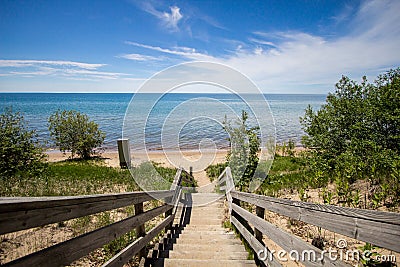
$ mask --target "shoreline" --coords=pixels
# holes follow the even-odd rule
[[[200,152],[199,150],[183,150],[179,151],[175,150],[167,151],[153,151],[143,152],[131,151],[131,163],[133,166],[137,166],[146,161],[152,161],[160,164],[165,167],[183,167],[188,170],[191,165],[193,165],[195,170],[197,164],[206,162],[210,164],[214,164],[221,163],[225,161],[228,150],[204,150]],[[99,153],[99,158],[104,160],[106,166],[119,168],[119,154],[117,149],[113,150],[106,150],[103,152]],[[44,152],[47,156],[47,162],[61,162],[69,159],[70,154],[69,152],[65,153],[55,149],[51,149]]]
[[[201,167],[207,163],[207,165],[216,164],[225,162],[229,149],[224,149],[208,150],[206,149],[201,151],[197,149],[189,149],[185,150],[161,150],[139,151],[131,151],[131,162],[132,166],[137,166],[146,161],[152,161],[160,164],[165,167],[183,167],[188,170],[190,166],[193,167],[194,171],[200,171]],[[100,150],[98,155],[100,159],[103,159],[106,166],[113,167],[120,167],[119,162],[119,157],[118,148],[110,149]],[[47,156],[47,162],[57,162],[69,160],[70,152],[64,153],[57,149],[48,149],[44,152]],[[306,150],[306,148],[302,146],[296,146],[294,150],[296,154]],[[280,156],[282,152],[278,150],[274,152]]]

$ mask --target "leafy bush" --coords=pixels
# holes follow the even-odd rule
[[[242,116],[240,120],[235,121],[235,125],[225,119],[224,124],[224,130],[228,133],[231,149],[227,156],[227,160],[232,172],[232,175],[236,185],[238,185],[241,191],[247,190],[250,182],[256,171],[259,159],[257,154],[259,151],[261,142],[259,136],[259,127],[250,127],[246,124],[248,117],[248,113],[242,110]]]
[[[315,113],[310,106],[306,110],[305,116],[300,120],[303,128],[308,135],[304,137],[303,143],[317,153],[324,155],[324,159],[334,171],[339,163],[345,161],[350,161],[357,163],[357,167],[361,167],[362,172],[357,171],[357,175],[365,174],[369,175],[376,171],[383,171],[388,168],[388,163],[378,155],[385,155],[390,158],[400,153],[400,68],[398,68],[378,77],[374,84],[369,84],[364,76],[362,84],[358,84],[344,76],[336,85],[336,92],[328,95],[326,104]]]
[[[49,117],[49,128],[50,134],[56,145],[62,152],[70,151],[72,159],[76,154],[82,158],[90,158],[91,155],[95,153],[94,148],[100,147],[103,143],[106,135],[101,131],[96,123],[92,121],[90,121],[88,116],[73,110],[65,111],[67,110],[61,111],[58,110]]]
[[[4,113],[0,114],[0,171],[3,177],[9,177],[19,172],[37,173],[43,171],[46,165],[43,160],[45,156],[38,140],[36,132],[27,128],[24,118],[20,113],[14,113],[11,108],[6,108]]]
[[[374,83],[369,83],[366,78],[359,84],[344,76],[336,85],[336,92],[327,96],[326,103],[316,112],[309,106],[306,110],[304,117],[300,119],[302,126],[307,135],[303,139],[303,144],[310,149],[310,158],[314,162],[314,166],[323,171],[326,176],[335,177],[351,184],[356,180],[368,178],[373,186],[386,183],[396,188],[392,165],[400,158],[400,67],[379,76]],[[398,201],[398,193],[395,193],[394,202]]]

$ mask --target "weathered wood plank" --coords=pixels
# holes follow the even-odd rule
[[[263,251],[267,248],[257,240],[244,226],[240,224],[240,223],[235,217],[231,217],[231,221],[232,223],[251,247],[256,253],[261,250]],[[282,266],[273,256],[273,254],[268,254],[268,257],[263,261],[267,266],[277,267]],[[270,256],[272,256],[272,260],[270,261],[269,255]]]
[[[98,229],[80,236],[31,254],[11,262],[4,266],[54,266],[67,265],[80,258],[86,255],[92,251],[108,243],[122,235],[128,232],[172,208],[172,206],[166,205],[161,206],[140,214],[125,219]]]
[[[266,235],[273,241],[288,253],[291,251],[296,251],[299,253],[302,265],[314,267],[315,266],[328,266],[332,267],[337,266],[344,266],[342,267],[350,266],[339,260],[332,261],[327,257],[321,258],[321,250],[317,248],[297,237],[262,219],[235,204],[232,204],[232,209],[243,218],[247,220],[251,224],[261,232]],[[286,255],[286,259],[290,256]],[[304,260],[302,255],[305,255]],[[312,257],[308,255],[315,255]],[[301,254],[306,253],[308,254]]]
[[[328,230],[348,236],[352,238],[371,243],[381,247],[400,252],[400,243],[397,241],[400,240],[400,214],[395,213],[355,209],[339,207],[328,205],[322,205],[274,198],[258,195],[234,191],[230,193],[233,197],[288,217],[318,226]]]
[[[313,210],[337,214],[352,217],[391,224],[400,225],[400,213],[378,211],[372,210],[342,207],[330,205],[296,201],[286,199],[282,199],[248,193],[240,192],[236,191],[231,193],[234,198],[238,197],[245,198],[253,201],[261,201],[289,206],[304,208],[307,208]]]
[[[136,240],[117,254],[112,258],[104,264],[102,265],[103,267],[107,266],[122,266],[132,258],[136,254],[142,249],[164,229],[168,225],[174,220],[174,216],[170,214],[170,216],[166,218],[159,224],[153,228],[144,236]]]
[[[254,229],[254,235],[257,240],[263,245],[265,245],[263,239],[263,233],[260,231],[253,225]],[[256,216],[257,216],[263,220],[264,220],[265,210],[266,209],[256,206]],[[258,258],[258,257],[257,253],[254,253],[254,258],[257,265],[260,265],[260,261]]]
[[[0,234],[3,234],[20,230],[36,227],[80,217],[126,206],[140,203],[154,199],[160,199],[174,195],[174,191],[164,191],[138,192],[99,195],[63,197],[30,197],[16,200],[12,198],[2,198],[0,201]]]
[[[149,195],[156,197],[158,199],[165,197],[165,195],[171,195],[174,193],[170,190],[161,190],[159,191],[151,191],[145,192],[139,191],[122,193],[108,194],[83,195],[75,196],[62,196],[40,197],[0,197],[0,213],[11,211],[15,211],[24,210],[46,208],[57,206],[64,206],[77,204],[98,202],[105,201],[109,201],[126,199],[133,198],[134,200],[138,199],[139,203],[145,201],[140,201],[140,198],[148,199]]]
[[[256,216],[260,218],[264,221],[265,209],[260,207],[256,206]],[[256,228],[255,230],[254,228],[254,231],[256,239],[260,241],[261,243],[262,241],[262,235],[263,233]]]
[[[231,191],[235,189],[235,187],[230,167],[227,167],[226,170],[226,191],[230,192]]]
[[[179,186],[181,182],[182,176],[181,174],[183,170],[182,168],[179,168],[175,176],[172,184],[171,185],[170,190],[175,190],[177,186]]]
[[[223,182],[225,178],[226,171],[226,167],[224,170],[217,179],[218,182]]]
[[[145,225],[144,223],[139,225],[135,228],[136,234],[136,238],[138,238],[143,237],[146,233],[145,229]],[[144,207],[143,203],[139,203],[134,205],[135,211],[135,215],[139,215],[143,213],[144,211]],[[145,256],[145,250],[142,249],[139,253],[140,258],[141,257]]]

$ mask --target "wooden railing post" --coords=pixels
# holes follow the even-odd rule
[[[106,211],[134,205],[135,215],[75,237],[19,258],[7,263],[6,266],[66,266],[95,250],[130,232],[135,229],[138,238],[106,262],[103,266],[121,266],[136,255],[142,256],[147,244],[153,239],[169,224],[173,221],[174,216],[170,216],[149,231],[145,233],[145,223],[161,215],[171,208],[165,203],[147,211],[143,211],[144,203],[155,199],[160,200],[173,196],[174,192],[170,190],[160,190],[162,191],[136,192],[82,196],[33,197],[19,198],[0,198],[0,235],[64,221]]]
[[[263,245],[264,245],[263,238],[263,233],[260,231],[254,226],[254,235],[257,240]],[[264,220],[265,213],[265,209],[261,207],[257,206],[256,207],[256,215],[259,217]],[[258,266],[265,266],[264,262],[263,262],[258,259],[258,255],[257,252],[254,252],[254,258]]]
[[[173,211],[173,209],[169,209],[166,213],[165,211],[165,218],[166,218],[171,215],[172,215]],[[166,228],[169,229],[173,226],[173,222],[169,223],[171,224],[168,224]],[[171,205],[173,204],[169,204],[167,205]]]
[[[172,185],[171,184],[170,190],[174,190],[175,191],[173,197],[167,200],[167,201],[172,203],[170,205],[174,206],[175,204],[175,203],[180,196],[180,187],[181,183],[182,175],[183,168],[179,168],[174,178]],[[173,209],[171,209],[165,213],[165,217],[167,218],[168,216],[172,215],[173,211]],[[165,228],[169,229],[172,228],[173,224],[173,221],[171,221],[171,223]]]
[[[230,169],[230,167],[226,167],[226,168],[220,176],[219,178],[218,176],[218,180],[220,183],[225,180],[225,187],[226,197],[228,202],[229,214],[230,221],[231,223],[232,209],[232,202],[233,200],[230,193],[234,188],[233,181]]]
[[[235,198],[232,198],[232,203],[238,205],[240,208],[240,200]],[[240,217],[238,216],[236,216],[236,212],[232,210],[232,216],[238,217],[236,218],[240,220]]]
[[[145,226],[144,224],[143,224],[136,227],[136,236],[137,238],[142,237],[146,235]],[[135,211],[135,216],[139,215],[139,214],[143,213],[144,209],[143,208],[143,202],[134,205]],[[138,254],[139,258],[146,256],[146,249],[145,247],[141,250],[140,250]]]
[[[257,206],[256,207],[256,215],[261,218],[264,219],[265,211],[265,209],[261,207]],[[262,232],[257,229],[256,227],[254,230],[255,232],[255,236],[258,241],[262,242],[262,238],[263,238]]]

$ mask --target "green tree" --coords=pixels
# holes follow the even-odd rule
[[[72,159],[76,154],[82,158],[90,158],[95,153],[94,149],[101,146],[103,143],[106,135],[100,130],[97,123],[90,121],[88,116],[77,111],[71,110],[66,110],[62,111],[58,110],[49,117],[49,128],[50,134],[56,145],[62,152],[70,151]]]
[[[314,166],[323,167],[323,171],[331,176],[335,175],[351,183],[360,178],[370,178],[374,184],[382,183],[384,179],[391,176],[393,162],[399,160],[400,144],[400,67],[379,76],[373,83],[369,83],[364,76],[361,84],[351,80],[347,77],[343,77],[336,85],[336,91],[327,96],[326,103],[319,110],[315,111],[309,106],[305,112],[305,116],[300,121],[304,130],[307,134],[302,141],[304,145],[310,149],[313,161],[319,161]]]
[[[249,184],[255,173],[259,160],[257,155],[260,149],[259,127],[250,127],[247,125],[248,115],[246,111],[242,111],[241,119],[235,121],[235,125],[225,119],[224,123],[224,130],[228,133],[231,149],[227,156],[227,160],[231,169],[233,178],[235,180],[235,184],[239,186],[239,189],[243,191],[248,189]]]
[[[3,177],[9,177],[19,172],[26,172],[36,174],[44,170],[46,166],[44,161],[45,155],[39,141],[35,130],[29,130],[27,127],[23,116],[18,112],[14,113],[11,108],[6,108],[4,113],[0,114],[0,172]]]

